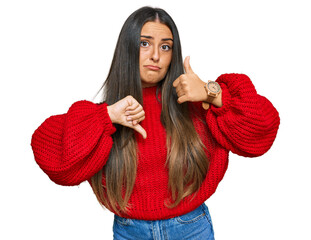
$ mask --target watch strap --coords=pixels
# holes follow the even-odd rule
[[[207,96],[206,102],[209,103],[210,103],[215,99],[216,95],[211,93],[208,89],[208,84],[207,82],[204,86]]]
[[[206,102],[202,102],[202,107],[206,110],[208,110],[210,106],[210,104]]]

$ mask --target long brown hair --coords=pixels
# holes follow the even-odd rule
[[[128,95],[132,95],[138,102],[143,105],[141,81],[139,71],[139,60],[140,34],[142,27],[146,22],[158,20],[169,27],[172,33],[174,41],[171,64],[165,78],[159,84],[162,98],[161,100],[162,104],[161,121],[167,132],[167,147],[168,151],[166,163],[169,170],[169,180],[168,184],[172,198],[166,203],[167,207],[174,207],[178,205],[182,199],[194,193],[200,188],[201,184],[206,176],[208,168],[208,160],[204,151],[204,146],[194,127],[189,111],[187,103],[178,104],[176,92],[172,85],[173,81],[182,74],[184,73],[180,41],[177,28],[173,20],[164,10],[157,8],[143,7],[131,14],[124,24],[121,30],[108,76],[102,88],[104,89],[104,101],[109,105],[114,103]],[[137,145],[134,133],[132,129],[115,124],[117,130],[113,135],[113,146],[110,153],[109,158],[104,168],[92,177],[91,182],[93,190],[99,202],[109,209],[117,213],[121,212],[125,213],[130,207],[128,204],[134,185],[136,177],[137,161]]]

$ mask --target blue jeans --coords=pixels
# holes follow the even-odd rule
[[[113,227],[114,240],[184,240],[182,239],[191,240],[214,240],[214,233],[211,219],[208,208],[205,204],[203,204],[191,212],[174,218],[163,220],[150,221],[130,219],[120,217],[115,215]]]

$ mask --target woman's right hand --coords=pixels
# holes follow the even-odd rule
[[[116,123],[133,129],[142,135],[142,136],[145,140],[147,136],[147,134],[145,130],[139,123],[145,119],[145,113],[142,106],[140,105],[136,99],[129,95],[129,96],[126,97],[111,105],[107,107],[108,113],[112,123]]]

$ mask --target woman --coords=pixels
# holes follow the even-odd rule
[[[144,7],[134,12],[126,21],[120,33],[110,70],[104,86],[104,103],[96,104],[86,101],[80,101],[73,104],[66,114],[51,116],[33,133],[32,146],[36,161],[43,170],[55,183],[63,185],[77,185],[88,179],[99,202],[115,214],[114,229],[114,239],[214,239],[213,227],[208,209],[204,203],[215,191],[227,169],[229,151],[247,157],[255,157],[264,154],[271,146],[276,136],[280,119],[277,111],[265,97],[258,95],[250,79],[244,74],[223,74],[215,81],[204,82],[192,71],[188,57],[182,62],[181,47],[177,29],[171,17],[162,9]]]

